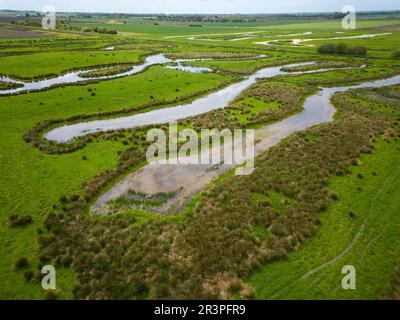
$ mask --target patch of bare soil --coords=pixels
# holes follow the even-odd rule
[[[45,33],[38,30],[35,30],[23,28],[16,28],[5,26],[0,26],[0,38],[4,39],[13,38],[47,38],[56,37],[56,34],[49,33]]]
[[[119,25],[123,24],[123,22],[116,20],[110,20],[106,23],[109,24]]]
[[[380,30],[392,30],[396,31],[400,30],[400,24],[396,25],[388,26],[377,27],[371,28],[369,29]]]

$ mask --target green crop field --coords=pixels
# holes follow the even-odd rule
[[[321,88],[348,86],[400,76],[400,23],[398,12],[360,17],[356,30],[342,30],[339,20],[321,16],[272,18],[253,21],[181,21],[167,21],[146,17],[63,16],[66,22],[56,31],[47,31],[48,37],[28,37],[38,27],[18,25],[18,36],[0,37],[0,299],[371,299],[398,299],[400,256],[400,167],[400,84],[397,77],[390,86],[359,89],[335,93],[331,100],[336,110],[333,120],[294,131],[256,156],[254,172],[249,176],[235,176],[232,170],[214,176],[200,188],[190,189],[190,182],[181,189],[161,191],[163,171],[149,183],[155,194],[131,191],[130,198],[114,198],[119,210],[96,216],[91,210],[98,198],[122,181],[146,168],[147,133],[150,128],[166,128],[167,124],[154,123],[100,131],[101,121],[95,123],[93,132],[85,131],[70,141],[57,142],[46,139],[46,133],[64,126],[137,115],[190,103],[237,85],[261,70],[304,62],[315,63],[285,68],[283,73],[257,79],[227,102],[210,111],[178,119],[179,129],[257,129],[287,121],[302,112],[308,98],[317,94]],[[41,287],[41,267],[50,264],[57,269],[57,290],[47,291]],[[357,290],[342,289],[342,267],[353,264],[357,271]],[[127,75],[122,72],[143,65],[146,58],[161,54],[170,60],[147,64],[136,73]],[[67,77],[70,71],[89,71],[97,79],[74,81]],[[186,193],[191,196],[168,211],[168,202]],[[49,81],[50,85],[36,90],[37,81]],[[329,44],[331,52],[323,52],[323,44]],[[357,54],[354,47],[362,47],[365,53]],[[17,28],[6,19],[7,28]],[[383,35],[359,38],[349,38],[375,34]],[[203,182],[206,172],[194,184]],[[112,80],[105,77],[117,74]]]

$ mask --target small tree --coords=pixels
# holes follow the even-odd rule
[[[347,44],[344,43],[340,43],[336,45],[335,49],[335,53],[340,54],[345,54],[349,52],[350,50],[347,45]]]
[[[20,269],[23,268],[29,264],[28,261],[29,260],[25,257],[22,257],[18,259],[15,263],[15,267],[16,269]]]
[[[395,59],[400,59],[400,49],[397,49],[393,51],[391,55],[392,58]]]

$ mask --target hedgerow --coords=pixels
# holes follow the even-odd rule
[[[339,54],[348,55],[365,56],[367,53],[367,48],[363,46],[357,46],[353,47],[349,46],[345,43],[337,43],[339,44],[331,43],[327,43],[320,45],[317,49],[318,53],[327,54]]]

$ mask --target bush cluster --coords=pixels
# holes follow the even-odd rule
[[[25,267],[28,266],[29,263],[27,258],[26,257],[22,257],[18,259],[15,263],[15,267],[16,269],[20,269]]]
[[[353,47],[348,45],[344,43],[337,43],[339,44],[331,43],[327,43],[320,45],[317,49],[318,53],[325,54],[337,54],[348,55],[365,56],[367,53],[367,48],[363,46],[355,46]]]
[[[400,59],[400,49],[397,49],[393,51],[391,55],[391,58],[396,59]]]
[[[13,215],[9,217],[9,226],[12,227],[23,226],[31,223],[32,221],[32,217],[29,215],[27,216]]]

